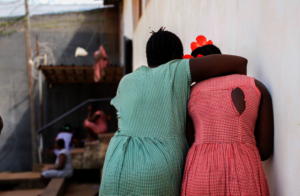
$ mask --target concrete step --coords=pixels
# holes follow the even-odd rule
[[[99,184],[70,184],[67,188],[67,190],[64,196],[94,196],[99,190]]]
[[[42,196],[63,196],[65,194],[66,186],[66,182],[65,178],[53,178],[47,186],[45,190],[43,191]]]
[[[46,164],[42,163],[40,164],[34,164],[32,168],[32,171],[35,172],[41,172],[51,167],[53,167],[56,165],[54,164]]]
[[[31,189],[27,190],[21,190],[5,191],[0,191],[0,196],[37,196],[37,195],[42,193],[45,190],[43,189]]]
[[[72,164],[74,169],[82,169],[83,167],[83,160],[84,148],[75,148],[73,149],[72,149],[70,153],[71,153],[72,160]]]
[[[17,173],[7,172],[3,172],[1,173],[0,174],[0,183],[1,187],[5,186],[10,187],[10,188],[15,190],[18,189],[38,189],[46,187],[42,184],[41,177],[40,178],[41,173],[39,172],[23,172]]]
[[[107,133],[103,134],[98,134],[99,141],[85,143],[85,144],[84,148],[75,148],[71,151],[72,161],[74,169],[93,169],[102,168],[104,163],[106,152],[108,148],[109,143],[111,139],[114,135],[114,133]]]

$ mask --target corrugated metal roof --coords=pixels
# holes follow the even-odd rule
[[[32,0],[32,4],[29,4],[30,15],[35,15],[54,14],[70,12],[74,12],[87,11],[95,9],[111,7],[114,7],[111,5],[103,5],[103,1],[94,1],[98,3],[88,3],[92,1],[91,0],[87,0],[87,3],[64,3],[58,4],[58,0],[48,4],[35,2],[36,1]],[[21,16],[25,15],[25,9],[24,0],[12,0],[8,1],[0,0],[0,18],[12,17]],[[66,1],[69,2],[71,1]]]
[[[52,66],[40,66],[39,68],[42,72],[44,75],[47,82],[52,84],[53,83],[95,83],[94,78],[94,70],[93,66],[54,66],[50,65]],[[123,68],[121,67],[106,67],[102,69],[101,70],[101,78],[100,83],[119,83],[121,79],[123,76]]]

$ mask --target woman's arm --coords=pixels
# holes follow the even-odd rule
[[[186,123],[186,135],[187,141],[190,147],[192,146],[195,140],[195,135],[194,137],[195,133],[193,123],[191,118],[188,114],[187,116]]]
[[[88,120],[91,122],[95,122],[101,117],[99,116],[101,115],[97,114],[94,113]]]
[[[241,74],[246,75],[247,71],[247,59],[238,56],[228,55],[214,54],[216,55],[210,55],[203,57],[190,59],[190,68],[192,80],[192,82],[200,82],[200,81],[219,76],[233,74]]]
[[[60,154],[58,158],[59,158],[59,164],[54,167],[50,168],[50,170],[63,170],[65,166],[66,162],[66,156],[64,154]]]
[[[261,158],[262,161],[266,160],[271,156],[273,152],[274,138],[274,125],[273,112],[272,99],[270,94],[268,90],[264,85],[264,84],[257,80],[255,80],[255,83],[261,93],[261,98],[257,121],[256,124],[255,133],[255,137],[257,144],[257,145]]]

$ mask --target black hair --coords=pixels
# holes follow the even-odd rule
[[[98,109],[98,105],[96,103],[93,103],[89,105],[91,106],[93,111],[97,111]]]
[[[62,139],[58,139],[57,142],[57,146],[63,149],[65,146],[65,141]]]
[[[146,48],[146,53],[148,66],[158,66],[166,63],[174,59],[182,59],[183,53],[183,46],[181,41],[178,36],[177,37],[174,33],[167,31],[165,31],[165,28],[161,27],[157,32],[151,31],[152,34],[147,43]]]
[[[222,54],[219,48],[214,45],[206,45],[204,46],[196,48],[194,51],[192,51],[191,55],[196,58],[200,53],[202,55],[205,56],[213,54]]]

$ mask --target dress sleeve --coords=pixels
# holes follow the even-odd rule
[[[170,67],[169,67],[173,84],[173,88],[175,91],[179,96],[183,96],[186,95],[187,97],[188,98],[190,94],[191,76],[189,64],[189,59],[185,59],[183,60],[175,60],[170,62]]]
[[[170,67],[171,73],[174,73],[174,78],[173,78],[175,82],[181,83],[189,86],[190,88],[191,80],[191,76],[189,64],[189,59],[186,59],[182,60],[175,60],[170,62]]]
[[[120,86],[120,84],[117,90],[116,96],[112,99],[110,103],[112,104],[110,105],[112,105],[117,109],[115,110],[120,110],[120,105],[121,99],[120,101],[121,97]]]

